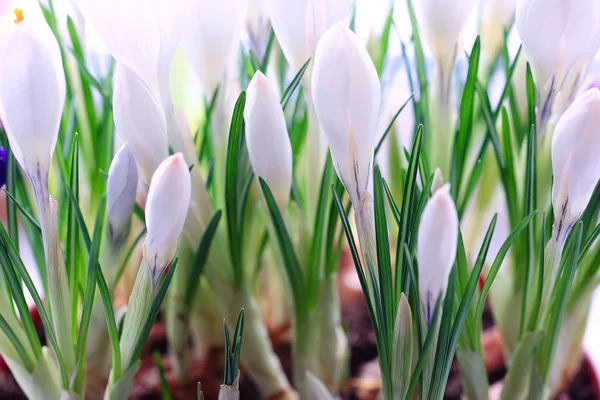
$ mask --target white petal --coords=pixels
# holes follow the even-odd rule
[[[246,142],[251,163],[257,177],[262,177],[269,186],[280,207],[285,207],[288,202],[292,184],[292,149],[287,130],[285,118],[277,95],[264,75],[259,70],[250,82],[247,92],[247,101],[244,113],[246,128]]]
[[[48,169],[56,142],[65,99],[65,83],[59,48],[53,38],[41,37],[27,22],[21,22],[12,30],[0,49],[0,116],[16,158],[23,167],[33,171],[39,168]]]
[[[79,7],[86,21],[95,31],[113,57],[119,62],[125,65],[132,70],[156,90],[158,86],[157,78],[160,51],[161,33],[152,8],[148,6],[147,2],[140,0],[79,0]]]
[[[316,52],[312,87],[315,110],[328,140],[335,167],[350,192],[360,197],[359,191],[367,190],[375,143],[376,129],[380,104],[381,90],[376,70],[366,50],[354,33],[340,23],[338,23],[323,35]]]
[[[163,109],[159,101],[151,89],[132,71],[126,66],[118,64],[115,76],[115,84],[113,104],[115,127],[129,145],[135,157],[143,180],[147,183],[158,166],[168,155],[167,127]]]
[[[307,60],[313,56],[317,45],[323,33],[335,23],[345,18],[352,3],[350,0],[267,0],[267,6],[275,34],[286,58],[292,69],[297,73]]]
[[[422,214],[418,234],[418,252],[419,288],[421,301],[433,307],[438,297],[445,292],[449,275],[455,260],[458,237],[458,218],[455,206],[449,192],[450,186],[446,185],[436,191],[426,205]]]
[[[174,255],[177,245],[188,211],[191,192],[190,174],[182,153],[178,153],[164,160],[157,169],[150,184],[146,206],[146,223],[148,232],[144,246],[144,257],[149,261],[153,261],[158,269],[164,268]]]
[[[211,98],[216,88],[224,79],[227,69],[233,57],[235,57],[239,46],[241,30],[245,13],[244,2],[240,0],[196,0],[191,10],[190,20],[182,39],[182,46],[189,61],[201,81],[206,98]]]
[[[431,49],[437,59],[444,63],[455,60],[454,59],[458,50],[457,46],[463,30],[469,16],[474,7],[474,0],[421,0],[419,4],[419,21],[424,34]]]
[[[124,144],[115,155],[109,169],[107,183],[107,211],[109,223],[110,234],[113,239],[125,239],[128,229],[135,202],[138,180],[138,174],[134,157],[127,144]]]
[[[566,44],[563,39],[567,25],[570,8],[570,0],[519,0],[517,4],[516,17],[516,24],[526,57],[531,64],[536,84],[542,89],[549,85],[552,78],[561,67],[559,63],[566,63]]]
[[[600,164],[597,159],[600,149],[600,90],[593,88],[579,96],[567,111],[563,114],[556,127],[552,145],[552,161],[554,178],[553,193],[553,202],[556,222],[560,221],[566,214],[567,226],[580,216],[589,202],[594,189],[600,177]]]

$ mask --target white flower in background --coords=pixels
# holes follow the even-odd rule
[[[246,17],[245,27],[248,43],[248,47],[254,51],[259,60],[263,59],[270,33],[270,23],[265,0],[252,0],[248,2],[248,7]]]
[[[146,217],[147,235],[143,247],[144,259],[150,263],[154,284],[158,282],[167,265],[175,255],[179,239],[188,211],[191,192],[191,181],[187,163],[180,152],[164,160],[157,169],[150,184],[146,205]]]
[[[419,0],[417,4],[419,13],[419,22],[425,38],[438,64],[447,75],[451,69],[455,60],[461,50],[462,33],[470,14],[474,7],[474,0]]]
[[[424,208],[419,226],[417,247],[418,267],[419,292],[422,305],[429,325],[431,321],[434,306],[439,297],[444,295],[451,270],[455,261],[458,238],[458,217],[455,205],[450,193],[450,186],[447,184],[435,192]]]
[[[169,78],[171,62],[188,20],[190,0],[174,0],[170,1],[156,0],[78,0],[79,8],[86,21],[95,31],[113,57],[118,61],[131,69],[159,93],[165,103],[170,103]]]
[[[270,188],[279,206],[282,210],[287,206],[292,184],[292,149],[288,133],[284,114],[280,104],[279,98],[271,86],[265,75],[257,71],[250,83],[247,92],[247,101],[244,113],[246,132],[246,142],[251,163],[257,177],[263,178]]]
[[[353,0],[267,0],[267,6],[275,34],[285,56],[295,73],[299,71],[309,58],[314,56],[320,38],[333,24],[344,19],[348,13]],[[310,79],[310,74],[308,70],[305,78]]]
[[[589,63],[596,53],[600,45],[600,0],[519,0],[517,4],[516,17],[516,24],[526,58],[531,64],[534,78],[539,91],[538,106],[538,128],[543,128],[550,114],[557,92],[561,92],[562,102],[568,105],[572,100],[585,75]]]
[[[552,198],[555,222],[554,231],[554,238],[557,242],[565,240],[573,225],[587,207],[595,187],[600,178],[600,164],[597,159],[600,152],[600,90],[592,88],[578,96],[570,107],[559,120],[555,130],[552,142],[552,164],[554,179]]]
[[[138,180],[138,172],[134,157],[127,144],[124,144],[115,155],[111,163],[108,174],[107,185],[107,211],[109,226],[109,233],[113,241],[124,240],[129,232],[130,219],[134,208],[136,196]]]
[[[373,157],[376,138],[376,129],[380,106],[381,90],[376,70],[365,48],[356,35],[342,24],[338,23],[325,33],[316,51],[312,86],[313,98],[316,113],[327,137],[335,168],[356,207],[364,194],[370,191]]]
[[[156,168],[168,155],[167,122],[159,100],[149,86],[137,75],[131,69],[119,63],[116,69],[114,87],[113,102],[114,118],[116,129],[130,148],[136,160],[143,182],[149,182]]]
[[[489,57],[494,57],[500,49],[504,42],[504,31],[509,31],[514,19],[517,0],[481,0],[482,9],[481,24],[480,30],[482,43],[482,48]]]
[[[203,87],[205,98],[210,99],[219,84],[223,82],[226,76],[227,69],[236,55],[239,47],[246,5],[245,0],[195,0],[190,11],[190,21],[185,30],[182,40],[183,49],[194,71],[199,78]]]
[[[7,134],[12,151],[20,165],[26,170],[32,180],[37,177],[42,180],[47,180],[48,171],[56,143],[65,100],[66,87],[61,56],[59,46],[47,25],[39,17],[40,10],[32,6],[27,2],[13,2],[17,5],[22,5],[26,8],[15,8],[0,18],[0,119]]]

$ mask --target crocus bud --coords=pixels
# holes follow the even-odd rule
[[[534,78],[539,91],[538,116],[538,125],[543,126],[549,116],[555,96],[558,91],[564,92],[562,96],[571,99],[579,86],[586,72],[588,65],[600,46],[600,5],[598,0],[564,0],[556,1],[534,0],[518,0],[516,12],[516,24],[526,58],[531,64]]]
[[[419,14],[419,21],[425,38],[437,62],[446,73],[451,69],[456,57],[461,50],[460,47],[462,32],[474,5],[474,0],[420,0],[418,4]]]
[[[313,57],[319,41],[322,35],[335,23],[346,17],[353,0],[267,0],[267,6],[273,28],[286,59],[295,72],[299,71],[309,58]]]
[[[270,188],[280,208],[284,207],[288,204],[292,183],[292,150],[285,119],[278,97],[267,79],[261,72],[257,71],[250,83],[247,92],[247,101],[244,113],[244,117],[246,125],[246,140],[250,161],[257,177],[263,178]]]
[[[423,211],[418,232],[418,252],[419,292],[421,301],[428,325],[431,321],[434,306],[438,298],[444,295],[451,270],[455,261],[458,238],[458,217],[454,202],[450,194],[450,186],[447,184],[436,191],[426,205]]]
[[[182,47],[194,71],[200,79],[206,98],[210,99],[219,84],[224,80],[228,66],[236,55],[240,42],[241,31],[245,14],[245,0],[195,0],[190,10],[190,22],[182,37]]]
[[[597,157],[600,151],[600,90],[592,88],[579,95],[574,102],[558,121],[552,140],[552,164],[554,179],[552,198],[555,222],[553,237],[559,242],[564,242],[573,225],[587,207],[595,187],[600,178],[600,164]]]
[[[370,192],[373,157],[376,137],[376,128],[380,104],[381,91],[376,69],[365,48],[354,33],[339,22],[323,35],[316,51],[312,87],[315,110],[328,141],[335,168],[356,206],[365,192]]]
[[[40,176],[43,180],[47,174],[56,143],[64,105],[66,88],[59,46],[45,23],[36,17],[36,11],[31,11],[32,19],[27,9],[13,8],[11,16],[5,16],[0,22],[0,117],[10,144],[11,149],[17,160],[30,176]]]
[[[122,64],[118,64],[116,69],[113,99],[114,118],[116,129],[128,145],[135,158],[143,181],[149,182],[156,168],[168,155],[167,125],[164,113],[159,100],[147,84],[129,68]]]
[[[130,219],[134,208],[137,189],[138,174],[134,156],[126,143],[119,150],[114,157],[109,170],[107,182],[107,209],[109,229],[109,234],[113,242],[118,242],[126,239],[129,232]]]
[[[146,217],[147,235],[143,247],[144,258],[151,268],[153,281],[157,283],[166,267],[173,257],[177,248],[177,244],[188,212],[191,192],[191,182],[188,167],[182,154],[178,153],[163,161],[157,169],[152,178],[149,189],[146,205]]]

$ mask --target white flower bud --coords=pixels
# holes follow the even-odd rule
[[[345,18],[352,4],[352,0],[267,0],[267,6],[275,34],[287,60],[295,72],[299,71],[309,58],[313,57],[318,43],[322,35],[335,23]]]
[[[130,69],[122,64],[118,64],[116,69],[113,99],[114,118],[116,129],[130,148],[136,160],[143,182],[149,182],[156,168],[168,155],[167,125],[163,109],[158,98],[146,83]]]
[[[380,105],[381,90],[376,70],[365,48],[354,33],[339,22],[323,35],[316,52],[312,88],[315,110],[328,141],[335,168],[356,206],[364,192],[370,192],[373,156],[376,138],[376,129]]]
[[[129,231],[130,219],[134,208],[138,181],[138,174],[134,157],[126,143],[119,150],[114,157],[109,169],[107,183],[107,210],[110,236],[114,242],[125,240]]]
[[[66,88],[60,50],[58,45],[48,26],[39,17],[40,11],[33,8],[14,8],[11,13],[4,14],[0,19],[0,118],[10,143],[11,149],[20,165],[31,175],[40,175],[42,181],[46,178],[56,143],[64,105]]]
[[[169,94],[164,92],[169,76],[170,65],[187,21],[188,7],[188,0],[174,0],[170,1],[156,0],[105,0],[101,1],[93,0],[78,0],[79,8],[87,23],[93,28],[112,56],[120,63],[125,65],[133,71],[155,90],[160,88],[161,96],[169,97]]]
[[[152,277],[155,283],[159,280],[165,268],[174,256],[182,229],[186,219],[190,202],[191,190],[191,182],[188,167],[182,154],[178,153],[169,157],[160,164],[152,178],[149,189],[146,205],[146,217],[147,235],[143,247],[144,260],[152,267]]]
[[[203,87],[205,97],[210,99],[219,84],[223,82],[229,65],[237,54],[240,42],[240,38],[245,12],[245,0],[196,0],[190,10],[190,22],[182,37],[182,47],[194,71],[200,80]]]
[[[555,222],[555,230],[554,239],[564,241],[573,225],[586,208],[589,202],[595,187],[600,178],[600,164],[597,159],[600,152],[600,90],[592,88],[578,96],[574,102],[557,123],[552,142],[552,164],[554,179],[552,198]]]
[[[487,0],[482,2],[482,9],[481,32],[482,48],[491,58],[495,55],[504,43],[504,31],[509,31],[514,19],[516,6],[516,0]]]
[[[461,50],[461,40],[462,32],[469,16],[474,7],[474,0],[419,0],[418,5],[420,26],[423,31],[424,36],[437,62],[446,73],[450,70],[457,56]]]
[[[265,76],[258,70],[250,82],[247,92],[247,101],[244,113],[246,128],[246,140],[250,161],[257,177],[263,178],[270,188],[280,208],[286,207],[288,202],[292,184],[292,150],[285,119],[278,97]]]
[[[450,186],[447,184],[436,191],[426,205],[423,211],[418,232],[418,251],[419,293],[424,312],[429,324],[433,315],[435,304],[439,297],[444,295],[451,270],[455,261],[458,238],[458,217],[455,205],[450,193]]]
[[[558,0],[554,1],[538,0],[518,0],[516,12],[516,24],[526,58],[530,62],[535,81],[539,91],[538,118],[545,123],[551,110],[556,91],[564,91],[567,98],[572,97],[582,80],[588,65],[600,46],[600,2],[596,0]]]

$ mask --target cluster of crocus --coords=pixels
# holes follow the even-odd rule
[[[599,212],[600,89],[578,90],[600,42],[600,5],[598,0],[555,0],[486,1],[481,15],[480,34],[465,54],[462,36],[476,1],[419,0],[406,2],[412,35],[396,54],[397,4],[391,2],[379,37],[367,47],[354,32],[358,7],[350,0],[178,0],[166,3],[158,0],[78,0],[77,6],[114,61],[106,77],[92,74],[80,26],[68,17],[64,29],[51,2],[47,8],[32,0],[13,0],[0,4],[0,143],[0,177],[6,175],[7,225],[0,233],[0,319],[0,351],[28,398],[129,398],[146,341],[159,312],[163,313],[172,378],[166,380],[158,363],[163,393],[172,381],[184,388],[197,379],[196,361],[209,356],[211,347],[225,347],[224,381],[218,398],[240,399],[240,373],[255,381],[263,397],[328,400],[342,393],[352,350],[342,316],[339,272],[346,254],[352,258],[375,338],[383,399],[443,398],[450,371],[457,359],[466,399],[491,398],[496,390],[486,378],[482,318],[488,299],[503,342],[508,371],[501,384],[502,398],[548,398],[559,392],[578,367],[588,306],[600,272]],[[201,83],[204,108],[184,114],[180,94],[184,67],[193,72]],[[46,304],[19,256],[19,227],[25,229],[40,272]],[[286,376],[273,342],[273,332],[289,333],[293,377]],[[28,291],[39,311],[48,342],[39,341],[25,298]],[[398,102],[393,85],[404,74],[413,94]],[[408,115],[411,143],[391,134]],[[515,54],[507,42],[513,23],[523,45]],[[238,319],[232,337],[222,323]],[[383,151],[389,163],[384,174],[378,163]]]

